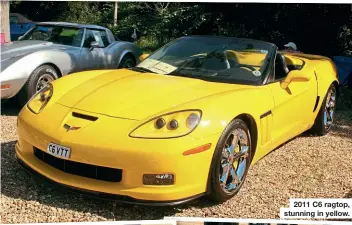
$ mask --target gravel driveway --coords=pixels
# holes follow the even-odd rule
[[[55,189],[33,179],[18,165],[15,159],[16,125],[16,119],[19,109],[13,102],[2,104],[1,127],[2,134],[1,139],[1,197],[2,223],[66,222],[89,221],[118,220],[160,219],[166,216],[226,217],[237,218],[275,219],[279,218],[279,207],[288,207],[288,201],[290,197],[305,198],[343,198],[352,197],[352,111],[337,112],[337,123],[330,134],[324,137],[311,137],[305,134],[285,144],[254,165],[249,172],[246,182],[238,195],[229,201],[219,205],[213,205],[205,199],[201,199],[191,204],[174,207],[149,207],[117,204],[111,201],[99,200]]]

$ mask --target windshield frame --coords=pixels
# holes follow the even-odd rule
[[[79,48],[82,48],[86,32],[86,28],[82,27],[73,26],[67,25],[41,24],[36,24],[36,25],[29,29],[25,34],[21,36],[19,41],[32,41],[28,39],[24,39],[28,36],[32,34],[31,33],[39,27],[46,27],[51,28],[55,27],[70,28],[79,30],[83,30],[82,35],[80,42],[80,45],[78,46],[70,45],[59,43],[57,43],[53,42],[55,44],[65,45],[67,46]],[[48,40],[46,41],[51,42],[53,41]],[[33,41],[39,41],[34,39]],[[41,39],[40,41],[42,41]]]
[[[182,75],[178,74],[168,73],[162,75],[179,76],[197,79],[203,79],[209,81],[224,83],[255,85],[263,85],[272,71],[273,59],[275,59],[277,48],[274,44],[267,42],[258,40],[243,38],[228,37],[224,36],[200,35],[193,35],[191,36],[187,36],[176,39],[166,44],[148,56],[144,61],[148,59],[153,60],[153,55],[160,54],[162,50],[167,48],[175,44],[175,42],[179,41],[183,39],[193,39],[192,41],[199,39],[202,40],[206,38],[214,39],[214,42],[219,41],[219,45],[221,45],[224,38],[224,43],[230,43],[228,47],[234,44],[239,44],[239,46],[249,44],[253,44],[255,50],[259,50],[263,49],[267,52],[263,60],[263,63],[257,71],[261,72],[260,78],[256,79],[254,83],[250,79],[246,80],[242,78],[241,81],[233,77],[225,79],[223,77],[215,75],[213,76]],[[176,68],[178,70],[187,69],[181,66]],[[232,50],[237,51],[234,49],[228,49],[224,48],[224,50]],[[162,63],[168,63],[161,60],[159,61]],[[217,73],[222,70],[215,71],[214,73]],[[143,60],[141,64],[140,69],[143,65]],[[264,48],[258,48],[258,46],[262,46]],[[228,67],[229,69],[233,69],[233,67]],[[162,59],[165,55],[164,56],[158,59]],[[158,60],[157,58],[154,60]],[[202,71],[199,72],[202,73]]]

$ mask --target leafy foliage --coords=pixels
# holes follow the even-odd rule
[[[67,1],[67,4],[66,9],[61,15],[58,20],[63,20],[69,22],[84,23],[89,24],[87,23],[95,24],[100,23],[102,19],[102,11],[98,9],[100,9],[100,4],[96,2],[92,2],[72,1]]]
[[[339,30],[341,30],[338,35],[338,42],[340,49],[340,51],[344,54],[348,56],[352,56],[352,27],[347,27],[349,26],[345,25]]]
[[[109,27],[117,36],[123,39],[132,41],[131,36],[135,28],[142,35],[138,42],[142,48],[151,51],[176,38],[186,35],[220,35],[242,37],[257,39],[273,42],[280,48],[287,42],[292,41],[296,43],[301,51],[329,56],[338,55],[352,55],[352,40],[351,36],[352,28],[352,19],[351,6],[347,4],[305,4],[229,3],[145,2],[118,2],[118,27],[113,27],[114,2],[55,2],[12,1],[11,6],[11,11],[23,14],[34,20],[41,21],[46,20],[53,21],[58,20],[72,22],[97,24]]]

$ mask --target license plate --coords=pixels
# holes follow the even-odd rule
[[[48,153],[54,156],[67,159],[70,157],[70,148],[63,146],[52,143],[49,143],[47,150]]]

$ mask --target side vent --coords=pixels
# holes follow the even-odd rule
[[[260,116],[260,119],[262,119],[272,114],[271,110],[268,111]]]
[[[272,126],[272,121],[273,117],[271,109],[270,111],[269,111],[265,113],[260,116],[260,127],[262,135],[261,139],[261,143],[262,145],[266,144],[271,141],[272,137],[271,138]]]
[[[320,96],[317,96],[315,105],[313,111],[314,113],[316,111],[320,98]]]
[[[316,92],[317,96],[315,105],[313,111],[314,112],[315,112],[319,103],[320,98],[319,93],[319,85],[317,73],[318,72],[314,71],[315,78],[316,80],[317,88]]]
[[[72,112],[72,116],[74,117],[83,119],[91,121],[95,121],[99,118],[98,117],[87,115],[75,112]]]

